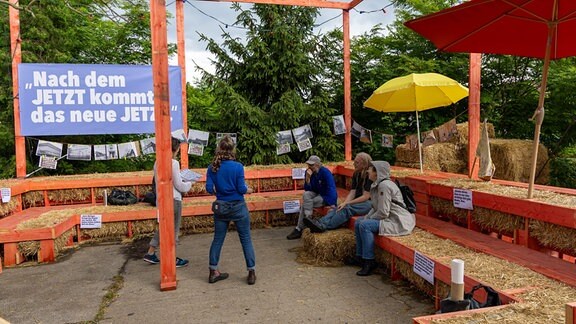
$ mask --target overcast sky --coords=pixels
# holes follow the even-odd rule
[[[193,61],[210,72],[214,71],[210,62],[212,55],[205,50],[207,43],[199,41],[198,33],[202,33],[208,37],[214,39],[220,44],[222,43],[221,28],[226,30],[234,37],[244,37],[246,30],[232,27],[238,13],[231,8],[231,2],[221,2],[186,0],[184,4],[185,35],[187,80],[192,83],[200,77],[200,73],[196,71]],[[350,30],[351,36],[359,35],[369,30],[377,24],[387,25],[394,20],[394,8],[390,4],[390,0],[365,0],[354,9],[350,11]],[[327,32],[335,28],[342,28],[342,9],[321,9],[321,15],[317,17],[315,24],[320,26],[316,28],[316,32]],[[170,21],[168,28],[168,40],[172,43],[176,43],[175,3],[167,0],[167,10],[172,13],[173,17]],[[170,64],[177,65],[177,57],[170,60]],[[242,4],[242,8],[250,8],[252,4]],[[379,9],[386,7],[385,12]]]

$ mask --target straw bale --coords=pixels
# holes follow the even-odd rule
[[[378,264],[386,267],[389,268],[391,267],[392,261],[394,257],[391,253],[382,249],[375,249],[375,259]]]
[[[293,179],[290,177],[283,177],[279,178],[266,178],[260,179],[260,191],[263,192],[273,191],[292,190],[293,186]],[[247,184],[253,188],[257,188],[257,183],[253,185]],[[249,184],[251,181],[257,182],[253,180],[248,180]]]
[[[524,218],[522,217],[493,210],[479,207],[475,207],[472,216],[473,220],[483,229],[489,230],[506,234],[511,234],[517,229],[522,229],[524,226]]]
[[[539,243],[551,249],[557,250],[572,255],[576,255],[576,229],[566,227],[536,220],[531,220],[529,227],[531,236],[538,239]]]
[[[150,183],[153,175],[151,171],[137,171],[135,172],[127,172],[105,173],[79,174],[73,175],[67,175],[51,176],[28,178],[27,181],[37,182],[56,181],[62,181],[90,179],[107,179],[111,178],[134,177],[150,177]]]
[[[41,206],[45,205],[44,204],[44,197],[42,192],[40,191],[31,191],[23,194],[22,193],[22,198],[23,204],[25,208]]]
[[[467,215],[468,211],[464,209],[460,209],[453,206],[453,202],[435,197],[430,197],[430,203],[434,211],[439,214],[443,216],[449,217],[450,216],[455,217],[459,221],[464,221],[467,219]]]
[[[422,169],[455,173],[466,173],[467,167],[466,149],[464,145],[452,143],[438,143],[422,148]],[[396,160],[395,165],[398,166],[414,168],[419,169],[420,165],[419,153],[418,150],[409,150],[405,144],[396,146]]]
[[[70,189],[52,190],[48,191],[47,195],[49,200],[54,203],[68,204],[76,202],[82,202],[87,201],[91,199],[91,194],[90,189],[83,189],[77,188],[79,189]]]
[[[434,296],[434,285],[431,284],[419,275],[413,271],[413,266],[405,261],[398,258],[397,257],[395,265],[398,272],[419,290],[425,293],[430,296]]]
[[[214,227],[213,216],[212,215],[208,216],[203,216],[183,217],[181,225],[181,232],[187,234],[210,233],[214,231]]]
[[[297,258],[298,262],[319,266],[341,266],[343,259],[347,256],[354,255],[355,245],[354,232],[343,228],[315,234],[311,233],[309,229],[304,229],[302,236],[303,249],[301,249]]]
[[[103,240],[101,239],[112,240],[120,240],[127,235],[128,231],[127,222],[114,222],[110,223],[103,223],[101,228],[93,229],[82,229],[82,236],[90,239]]]
[[[70,238],[77,235],[75,226],[73,227],[54,240],[54,245],[55,255],[57,256],[62,251],[67,248],[68,242]]]
[[[255,212],[250,212],[251,224],[251,228],[254,229],[258,229],[265,228],[266,226],[266,211],[253,211]]]
[[[284,214],[283,210],[275,210],[269,212],[269,224],[274,227],[289,226],[294,226],[297,224],[298,218],[298,213],[286,214]]]
[[[0,219],[6,216],[11,214],[17,209],[18,205],[18,200],[14,198],[13,198],[7,203],[0,203]]]
[[[533,141],[529,140],[507,139],[495,139],[490,142],[490,148],[492,160],[496,167],[494,178],[499,179],[521,182],[529,182],[533,147]],[[536,171],[540,171],[548,159],[548,152],[544,144],[539,144],[538,157]],[[535,183],[542,184],[548,183],[549,177],[549,167],[547,163],[541,174],[535,179]]]
[[[447,186],[473,190],[492,194],[507,197],[525,199],[527,196],[527,188],[525,188],[496,184],[491,182],[477,181],[476,180],[451,178],[452,179],[435,180],[431,182]],[[533,200],[554,205],[573,208],[576,207],[576,196],[573,195],[563,194],[547,190],[542,190],[534,189],[532,201]]]
[[[208,195],[208,192],[206,191],[205,184],[204,182],[197,182],[193,183],[190,191],[188,192],[194,195]]]
[[[40,248],[40,242],[38,241],[24,241],[18,243],[18,251],[27,259],[31,258],[36,257]]]
[[[462,123],[456,124],[458,134],[449,141],[453,143],[467,144],[468,140],[468,136],[469,128],[468,122],[464,122]],[[491,123],[487,123],[488,131],[489,138],[495,138],[495,129],[493,124]],[[483,123],[481,123],[479,131],[481,132],[483,128]],[[435,131],[435,135],[439,135],[436,133]]]
[[[144,236],[148,234],[154,233],[157,227],[157,220],[153,219],[154,220],[133,221],[132,224],[132,232],[135,238],[136,237]]]

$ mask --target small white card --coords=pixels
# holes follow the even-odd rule
[[[9,188],[2,188],[0,189],[1,191],[2,203],[9,203],[11,198],[11,188],[7,187]]]
[[[81,214],[80,227],[81,228],[89,228],[87,229],[101,228],[102,224],[102,215],[98,214]]]
[[[292,171],[292,179],[298,180],[299,179],[305,179],[306,171],[308,169],[304,168],[293,168]]]
[[[415,250],[414,259],[413,271],[434,286],[434,276],[435,262],[429,258]]]
[[[453,188],[453,203],[454,207],[463,209],[472,210],[473,210],[473,201],[472,196],[473,198],[472,191],[470,190]]]
[[[300,213],[300,201],[298,200],[293,200],[291,201],[283,201],[283,204],[284,214]]]
[[[57,161],[56,157],[46,156],[40,156],[39,165],[40,168],[51,169],[56,169],[57,167]]]

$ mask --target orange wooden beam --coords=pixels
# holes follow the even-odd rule
[[[566,310],[565,323],[568,324],[576,324],[576,302],[572,302],[574,303],[570,303],[566,304]]]
[[[182,120],[183,124],[182,127],[186,135],[188,134],[187,115],[187,102],[186,71],[185,55],[186,51],[184,29],[185,31],[184,22],[184,10],[183,8],[185,0],[176,0],[176,13],[177,35],[177,41],[178,63],[181,71],[182,99]],[[184,141],[181,145],[180,161],[182,169],[188,168],[189,164],[188,147],[188,143]]]
[[[469,124],[468,131],[468,174],[474,169],[475,170],[471,176],[474,180],[478,178],[478,163],[475,158],[476,154],[476,150],[479,140],[480,114],[480,98],[481,64],[481,54],[471,53],[469,61],[469,89],[468,120]]]
[[[352,152],[351,129],[352,125],[351,106],[351,78],[350,55],[350,23],[349,10],[343,10],[343,61],[344,69],[343,67],[344,96],[344,118],[347,131],[344,137],[345,139],[345,161],[352,161]]]
[[[364,0],[355,0],[351,1],[348,5],[347,9],[350,10],[354,8],[362,2]]]
[[[24,178],[26,174],[25,140],[21,133],[20,107],[19,105],[18,66],[22,61],[21,48],[20,29],[19,10],[17,9],[18,5],[18,0],[8,1],[15,6],[9,5],[10,33],[12,64],[12,80],[13,92],[14,122],[15,145],[16,161],[16,176],[19,178]]]
[[[259,4],[282,5],[299,6],[308,7],[312,7],[334,9],[348,9],[349,4],[345,2],[338,2],[319,0],[206,0],[204,1],[217,2],[227,2],[250,3]]]

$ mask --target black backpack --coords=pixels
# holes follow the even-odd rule
[[[479,285],[474,286],[470,292],[464,294],[464,299],[470,301],[470,309],[474,309],[488,307],[497,306],[501,305],[500,297],[497,291],[490,287],[481,284],[477,284]],[[481,303],[474,299],[474,292],[479,289],[484,289],[486,293],[486,303]]]
[[[392,200],[395,203],[403,207],[409,211],[411,213],[415,213],[417,209],[416,208],[416,202],[414,198],[414,194],[410,187],[406,185],[401,185],[398,180],[395,180],[396,185],[397,185],[401,192],[404,202],[404,204],[401,204],[400,202]]]

